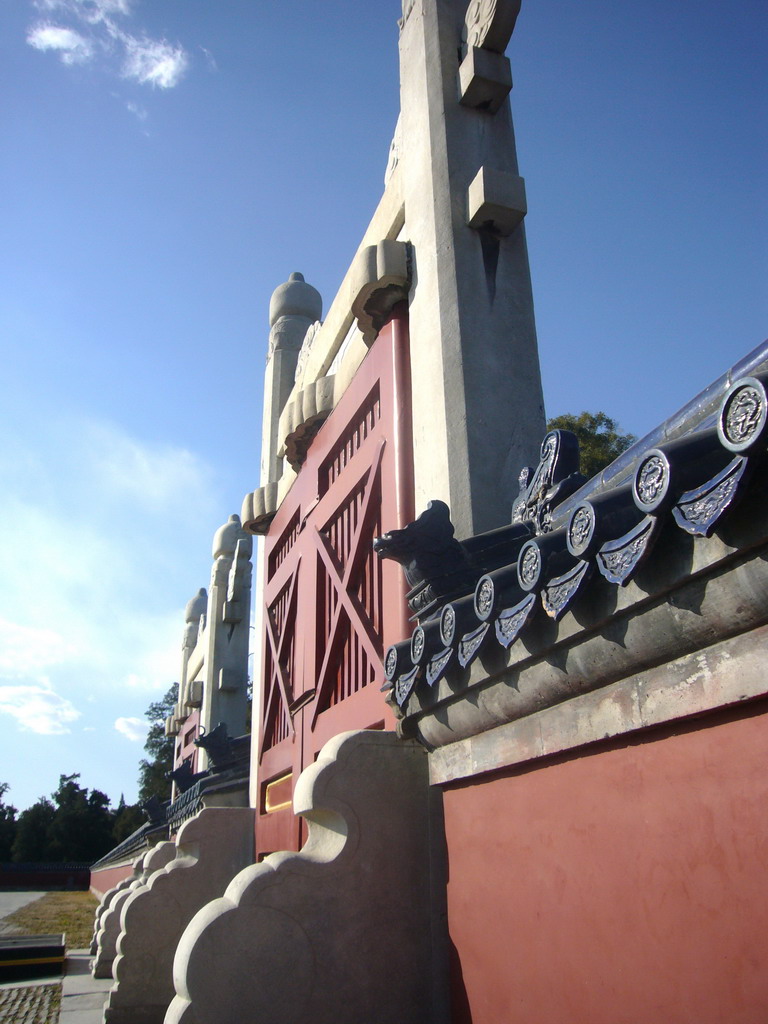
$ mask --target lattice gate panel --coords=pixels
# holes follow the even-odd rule
[[[379,665],[373,663],[348,615],[342,610],[341,639],[337,640],[338,653],[330,670],[334,678],[322,695],[319,704],[319,711],[325,711],[375,681]],[[369,514],[356,545],[356,550],[362,547],[365,551],[361,566],[346,589],[357,595],[359,606],[365,610],[373,634],[380,638],[382,622],[382,563],[374,554],[372,546],[374,537],[381,533],[380,478],[378,472],[369,502],[375,509],[375,514]],[[339,572],[343,575],[353,554],[352,546],[363,510],[367,481],[363,479],[323,529],[338,562]],[[323,621],[322,642],[318,653],[324,653],[327,644],[335,639],[330,634],[330,626],[337,614],[340,599],[337,587],[329,574],[320,567],[320,575],[323,606],[326,611]]]
[[[393,320],[381,332],[334,411],[314,438],[305,462],[276,515],[265,544],[264,620],[258,810],[256,830],[256,855],[296,847],[302,833],[287,800],[271,801],[265,795],[292,786],[329,737],[347,729],[395,725],[380,692],[383,648],[407,630],[403,584],[398,566],[380,561],[373,552],[374,537],[413,518],[408,379],[407,314]]]
[[[295,625],[295,597],[294,590],[295,578],[293,575],[273,603],[266,609],[272,629],[272,633],[282,645],[279,649],[280,656],[277,660],[270,645],[267,650],[265,661],[265,677],[271,681],[268,689],[270,704],[265,706],[264,749],[268,749],[287,738],[292,730],[289,710],[281,694],[277,676],[280,667],[284,679],[290,681],[293,677],[296,640]]]

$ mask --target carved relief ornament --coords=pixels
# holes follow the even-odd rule
[[[403,0],[402,5],[402,17],[397,21],[401,32],[408,19],[414,6],[415,0]]]
[[[465,19],[463,41],[467,48],[476,47],[503,54],[511,38],[520,9],[521,0],[470,0]]]

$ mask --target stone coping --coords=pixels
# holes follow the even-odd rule
[[[502,769],[523,766],[535,760],[564,754],[581,747],[721,709],[745,704],[768,695],[768,681],[764,669],[764,649],[768,639],[768,625],[756,629],[587,693],[577,696],[539,712],[434,750],[430,756],[430,780],[432,784],[444,785]]]

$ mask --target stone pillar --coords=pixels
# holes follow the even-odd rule
[[[292,273],[288,281],[276,288],[271,297],[269,312],[270,334],[263,397],[263,419],[260,485],[264,487],[279,480],[283,471],[283,461],[277,454],[282,442],[278,430],[281,413],[294,385],[300,351],[308,332],[322,317],[322,297],[314,287],[306,283],[301,273]],[[262,559],[264,546],[263,538],[257,538],[257,560],[260,570],[257,575],[255,590],[254,666],[260,671],[262,652],[262,625],[264,576]],[[255,806],[257,799],[257,773],[252,771],[250,801]],[[259,694],[254,686],[254,709],[258,706]],[[258,736],[258,722],[253,730]]]
[[[203,698],[200,722],[207,734],[220,723],[225,723],[230,737],[240,736],[246,733],[248,664],[250,611],[252,536],[242,531],[239,516],[233,514],[227,523],[215,533],[212,552],[214,559],[208,603],[208,616],[205,633]],[[201,747],[198,760],[198,771],[205,770],[209,764],[208,753]]]
[[[518,171],[510,107],[505,95],[510,86],[509,63],[502,54],[513,28],[519,0],[500,0],[494,4],[463,0],[405,0],[400,43],[401,111],[399,156],[404,192],[407,239],[412,243],[414,263],[410,308],[412,395],[416,508],[435,498],[448,502],[460,537],[508,523],[520,467],[535,463],[544,428],[544,415],[528,258],[524,229],[525,193]]]
[[[180,722],[188,717],[189,713],[188,701],[190,696],[189,690],[188,667],[190,657],[197,643],[200,627],[200,621],[207,611],[208,598],[205,588],[200,588],[197,594],[187,603],[185,611],[185,625],[182,646],[182,656],[181,673],[179,683],[179,694],[176,715]]]
[[[261,486],[279,480],[282,473],[282,461],[276,454],[279,447],[278,429],[279,417],[294,384],[299,352],[308,330],[322,316],[322,300],[318,290],[305,282],[302,273],[292,273],[288,282],[279,286],[272,295],[269,314],[270,329],[269,346],[265,376],[262,445]]]

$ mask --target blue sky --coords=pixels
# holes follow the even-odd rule
[[[379,197],[397,109],[397,0],[309,0],[301,7],[248,0],[0,0],[0,223],[0,337],[3,381],[0,405],[0,727],[0,775],[18,808],[55,789],[60,773],[82,772],[82,784],[134,799],[144,710],[177,676],[184,604],[209,578],[211,535],[256,484],[269,294],[296,269],[321,291],[327,308]],[[628,4],[595,0],[525,0],[510,48],[514,79],[513,110],[529,206],[527,228],[548,414],[603,409],[638,435],[650,429],[766,336],[766,9],[763,1]]]

